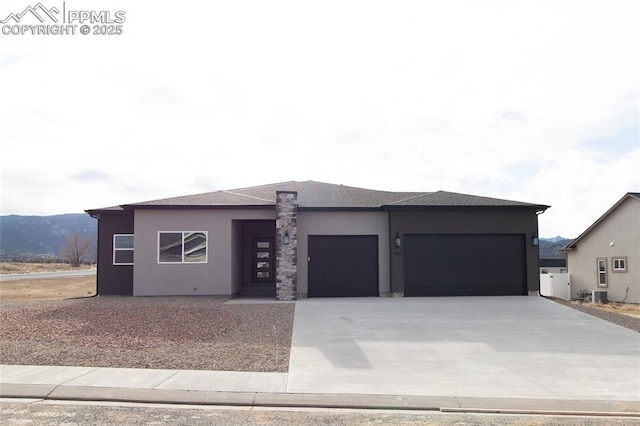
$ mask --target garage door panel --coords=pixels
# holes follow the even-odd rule
[[[374,236],[309,236],[308,241],[309,263],[308,274],[308,297],[378,296],[378,237]]]
[[[523,237],[519,235],[406,235],[404,251],[405,263],[405,295],[412,296],[519,295],[525,294],[524,277]]]

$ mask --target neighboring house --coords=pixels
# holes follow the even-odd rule
[[[539,290],[538,254],[538,215],[549,206],[445,192],[385,192],[310,181],[282,183],[157,200],[86,211],[98,220],[98,295],[121,294],[139,296],[164,295],[263,295],[285,300],[308,297],[357,296],[403,296],[518,295],[536,294]]]
[[[550,257],[541,257],[539,261],[540,271],[541,274],[566,273],[567,273],[566,258]]]
[[[572,297],[576,299],[578,290],[606,290],[609,301],[622,301],[636,303],[640,303],[640,193],[627,193],[594,223],[578,237],[566,246],[564,250],[567,254],[567,259],[570,276]]]

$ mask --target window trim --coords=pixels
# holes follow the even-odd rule
[[[208,231],[157,231],[157,264],[164,265],[174,265],[197,264],[208,264],[209,247],[208,249],[209,243]],[[169,262],[160,260],[160,235],[165,233],[168,234],[182,234],[182,244],[181,242],[182,252],[181,261],[177,262]],[[196,262],[192,261],[185,261],[185,255],[184,251],[185,237],[186,234],[193,234],[195,233],[201,233],[205,235],[205,252],[204,261],[200,261]]]
[[[130,251],[134,252],[135,248],[135,239],[134,234],[113,234],[112,247],[112,264],[115,266],[129,266],[134,265],[134,262],[128,263],[124,263],[116,262],[116,251]],[[134,247],[128,248],[116,248],[116,238],[121,236],[129,236],[134,238]]]
[[[597,283],[597,287],[602,288],[607,288],[608,286],[608,272],[607,270],[608,264],[606,256],[605,258],[597,258],[596,261]],[[604,271],[600,271],[600,264],[604,265]],[[604,283],[601,283],[601,275],[604,275]]]
[[[615,256],[617,257],[612,257],[611,262],[611,269],[613,273],[626,273],[627,271],[627,256]],[[623,268],[616,268],[616,262],[619,262],[622,261],[624,266]]]

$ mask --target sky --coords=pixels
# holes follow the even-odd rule
[[[11,34],[37,22],[29,15],[0,25],[0,214],[49,215],[176,196],[293,180],[312,180],[389,191],[448,191],[552,205],[539,219],[541,237],[576,237],[627,192],[640,192],[640,4],[637,0],[569,1],[443,1],[198,1],[40,0],[45,9],[57,8],[58,25],[76,25],[75,34],[59,35]],[[0,5],[0,21],[37,5],[37,0],[3,0]],[[80,21],[68,12],[92,11],[106,22]],[[87,24],[90,34],[80,34],[80,26]],[[92,34],[103,29],[121,34]]]

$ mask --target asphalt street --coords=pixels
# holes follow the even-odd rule
[[[60,425],[79,424],[105,425],[118,424],[193,425],[281,425],[286,424],[325,425],[442,425],[446,426],[461,425],[555,425],[563,426],[618,425],[640,425],[640,420],[614,417],[486,414],[470,413],[443,413],[435,411],[347,410],[343,409],[302,409],[198,406],[186,405],[169,405],[130,403],[116,403],[78,402],[2,399],[0,403],[0,424]]]

